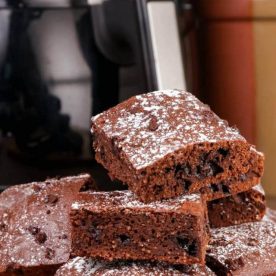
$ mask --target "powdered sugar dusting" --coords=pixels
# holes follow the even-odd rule
[[[233,226],[225,228],[211,229],[211,240],[209,246],[208,255],[219,261],[227,267],[233,262],[239,260],[240,265],[246,268],[257,268],[260,264],[275,265],[276,255],[276,224],[269,219],[264,219],[260,222],[248,223],[237,226]]]
[[[77,276],[90,276],[94,275],[109,276],[136,276],[140,275],[151,276],[163,276],[198,275],[215,275],[207,268],[199,265],[179,266],[176,269],[175,267],[160,263],[134,262],[101,262],[94,260],[90,258],[85,258],[77,257],[71,260],[63,266],[57,271],[56,276],[74,275]]]
[[[80,209],[85,208],[89,209],[91,208],[95,211],[99,211],[99,212],[113,208],[123,209],[134,208],[135,210],[140,209],[146,209],[155,212],[162,210],[167,211],[175,210],[182,208],[184,203],[189,202],[196,202],[201,203],[201,196],[198,194],[193,194],[178,196],[180,197],[149,203],[144,203],[138,200],[137,198],[131,191],[125,190],[126,191],[103,192],[91,192],[83,193],[83,196],[80,196],[80,200],[73,203],[72,205],[72,209]],[[97,202],[97,204],[93,204],[93,200]]]
[[[244,140],[237,130],[228,126],[227,122],[222,120],[212,112],[208,106],[201,103],[198,99],[188,92],[176,90],[163,90],[137,96],[115,107],[92,118],[93,124],[98,125],[110,139],[117,138],[116,143],[117,147],[121,149],[135,168],[140,169],[154,163],[161,158],[168,154],[176,151],[183,147],[192,143],[213,142],[224,140]],[[151,128],[151,123],[154,119],[154,129]]]

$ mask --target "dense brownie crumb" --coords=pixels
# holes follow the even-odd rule
[[[99,257],[110,261],[122,259],[131,260],[151,260],[164,261],[174,264],[183,264],[204,263],[205,249],[208,242],[208,238],[206,226],[207,222],[207,215],[205,203],[201,196],[196,194],[183,196],[165,201],[146,204],[138,201],[132,192],[128,191],[116,191],[114,192],[89,192],[81,194],[79,200],[72,204],[71,218],[72,224],[72,256],[80,256]]]
[[[72,201],[76,199],[78,193],[82,186],[86,186],[95,187],[89,174],[84,174],[78,176],[68,177],[57,179],[49,179],[45,182],[34,183],[14,186],[6,190],[0,195],[0,275],[30,275],[49,276],[54,274],[58,267],[69,259],[71,244],[71,225],[69,219],[69,212]]]
[[[229,127],[226,121],[222,120],[212,112],[208,106],[203,104],[190,93],[176,90],[164,90],[136,96],[92,118],[93,145],[96,153],[95,157],[109,172],[112,178],[116,178],[127,184],[131,190],[137,194],[141,201],[148,202],[173,197],[183,194],[198,192],[212,183],[213,187],[217,186],[218,192],[209,192],[209,195],[218,193],[222,196],[229,193],[228,185],[232,180],[254,185],[258,183],[263,172],[263,155],[255,150],[239,133],[237,129]],[[239,192],[246,190],[245,185],[239,185]],[[222,185],[221,191],[219,185]]]
[[[275,263],[276,257],[276,226],[275,221],[265,217],[260,222],[246,223],[236,226],[225,227],[221,228],[211,229],[211,239],[208,247],[206,259],[208,266],[218,275],[257,275],[261,276],[268,275],[276,275],[276,269]]]
[[[264,191],[260,185],[259,185],[245,192],[219,199],[208,202],[208,215],[211,228],[224,227],[233,225],[237,225],[242,223],[258,221],[262,219],[265,214],[266,208],[266,203],[265,198]]]
[[[65,276],[69,275],[74,276],[129,276],[183,276],[187,275],[200,276],[210,276],[215,275],[209,268],[204,266],[198,265],[191,265],[181,266],[183,265],[172,266],[162,263],[133,262],[110,262],[98,261],[93,259],[82,257],[77,257],[70,260],[57,271],[55,276]]]

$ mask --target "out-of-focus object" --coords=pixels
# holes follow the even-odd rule
[[[263,182],[267,195],[276,195],[276,185],[275,187],[276,172],[275,168],[276,160],[276,93],[275,89],[276,77],[276,2],[272,0],[235,0],[229,1],[199,0],[197,8],[200,18],[200,40],[202,89],[207,101],[216,112],[232,124],[236,124],[249,141],[257,144],[258,148],[264,152],[266,157],[266,169]]]

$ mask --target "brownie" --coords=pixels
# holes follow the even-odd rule
[[[71,244],[71,225],[69,215],[72,202],[76,197],[80,190],[85,190],[90,189],[95,186],[89,174],[83,174],[78,176],[55,179],[49,179],[44,182],[35,182],[28,184],[14,186],[6,190],[0,194],[0,275],[53,275],[58,267],[69,259]]]
[[[247,191],[223,198],[207,202],[208,210],[208,215],[211,228],[221,227],[225,227],[233,225],[237,225],[242,223],[258,221],[262,219],[265,214],[266,210],[266,204],[264,192],[260,184]]]
[[[192,275],[196,276],[198,275],[207,276],[216,275],[207,267],[196,264],[192,265],[182,265],[170,266],[166,264],[162,263],[133,262],[107,262],[99,261],[89,258],[81,257],[77,257],[70,260],[65,264],[56,272],[55,276],[65,276],[69,275],[74,276],[101,276],[105,275],[114,276],[140,276],[138,275],[145,276],[171,276]]]
[[[206,258],[207,265],[218,275],[254,275],[258,276],[267,275],[276,275],[276,223],[270,219],[265,217],[266,218],[258,222],[247,223],[235,226],[221,228],[211,229],[211,239],[208,248]]]
[[[208,242],[207,211],[206,203],[199,194],[181,196],[176,198],[147,204],[138,201],[136,196],[130,191],[115,191],[113,192],[90,192],[82,193],[77,201],[72,204],[71,218],[72,226],[72,256],[98,257],[109,261],[116,260],[144,260],[163,261],[174,264],[183,264],[204,263],[205,251]]]
[[[221,119],[210,110],[209,106],[202,103],[190,93],[178,90],[163,90],[140,95],[131,98],[104,112],[93,117],[91,129],[96,160],[108,170],[111,177],[118,179],[129,186],[130,190],[136,193],[141,201],[149,202],[200,191],[208,194],[209,200],[229,194],[229,186],[234,183],[240,182],[235,188],[235,192],[242,192],[258,184],[263,173],[264,159],[263,154],[259,152],[242,137],[237,129],[229,126],[227,122]]]

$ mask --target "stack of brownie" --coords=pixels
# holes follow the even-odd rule
[[[129,190],[107,192],[99,191],[89,174],[12,187],[0,194],[0,275],[54,275],[58,276],[121,275],[276,275],[276,212],[266,209],[264,193],[260,184],[264,164],[264,157],[240,135],[237,129],[229,127],[226,121],[222,120],[205,105],[188,92],[176,90],[167,90],[149,93],[134,97],[92,118],[92,131],[96,160],[107,169],[111,178],[119,180],[128,185]]]
[[[226,121],[222,120],[190,93],[178,90],[164,90],[136,96],[92,118],[92,134],[96,160],[107,169],[112,179],[117,179],[128,185],[129,190],[112,192],[89,192],[81,194],[77,201],[73,203],[71,212],[72,230],[72,256],[115,261],[121,260],[128,261],[162,262],[174,266],[197,267],[198,273],[208,274],[205,261],[214,272],[220,275],[231,273],[246,273],[251,276],[257,271],[253,266],[260,265],[258,276],[276,272],[275,261],[276,254],[275,225],[270,219],[261,221],[266,210],[264,194],[260,182],[264,167],[264,156],[245,140],[236,128],[230,127]],[[267,262],[258,260],[256,254],[261,254]],[[213,229],[209,230],[208,216]],[[266,263],[262,268],[261,263]]]

